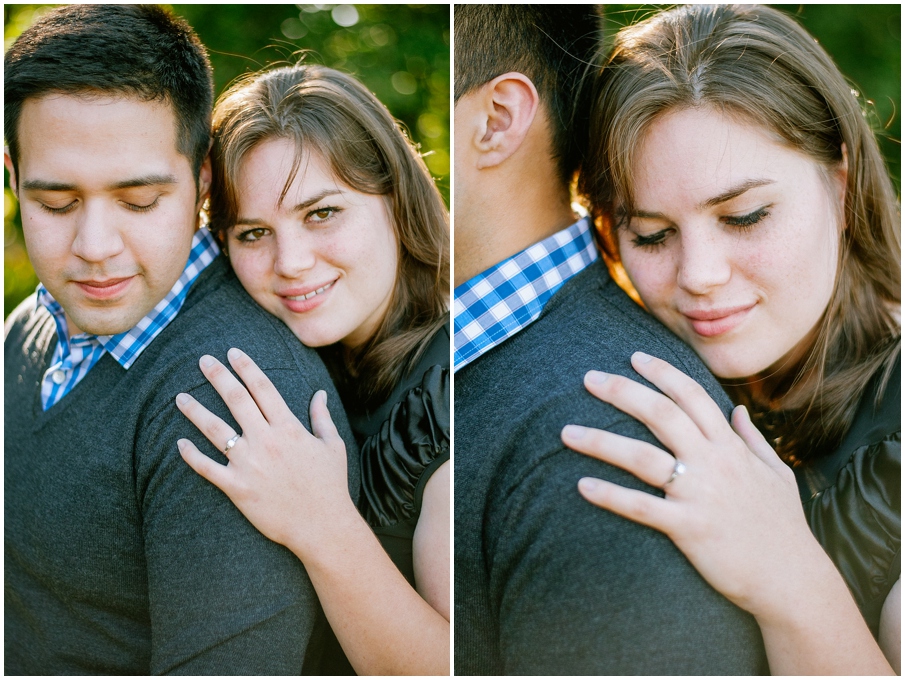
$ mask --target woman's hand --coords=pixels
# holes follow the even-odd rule
[[[781,461],[750,420],[744,406],[733,410],[731,427],[716,404],[700,385],[664,361],[638,352],[631,357],[634,370],[663,391],[663,395],[625,377],[591,371],[584,377],[589,392],[641,421],[674,456],[650,444],[600,430],[570,425],[563,428],[562,439],[567,446],[627,470],[649,485],[664,489],[665,498],[593,478],[579,480],[579,492],[592,503],[667,534],[710,584],[736,604],[758,616],[769,617],[788,608],[789,584],[819,548],[806,523],[792,470]]]
[[[214,446],[224,452],[230,462],[225,467],[202,453],[187,439],[178,440],[179,450],[185,461],[199,474],[222,490],[258,530],[272,540],[303,554],[323,540],[342,517],[357,512],[348,493],[346,450],[327,409],[325,392],[319,390],[311,400],[310,412],[313,435],[297,419],[269,379],[246,354],[234,348],[227,353],[230,364],[245,384],[240,383],[223,364],[207,355],[200,359],[200,369],[223,399],[241,429],[241,435],[227,451],[227,445],[237,433],[228,425],[187,394],[176,395],[177,406]]]

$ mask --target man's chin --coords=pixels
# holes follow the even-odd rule
[[[113,336],[129,330],[135,326],[146,313],[137,314],[133,309],[119,314],[94,314],[79,312],[72,314],[67,313],[67,318],[70,336],[82,333],[100,336]]]

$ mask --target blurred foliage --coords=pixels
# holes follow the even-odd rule
[[[186,19],[209,50],[218,96],[237,76],[275,64],[291,64],[302,58],[305,62],[324,64],[347,72],[359,78],[406,128],[425,156],[425,160],[448,204],[450,164],[450,38],[449,5],[231,5],[193,4],[170,6],[176,14]],[[5,216],[4,317],[38,284],[25,253],[16,199],[8,187],[8,176],[5,172],[4,206]],[[5,50],[40,14],[55,5],[4,5]]]
[[[871,5],[840,4],[826,5],[815,4],[793,5],[772,5],[793,17],[824,47],[861,98],[862,107],[875,131],[895,185],[900,193],[901,179],[901,4]],[[604,5],[604,39],[608,50],[617,31],[623,27],[639,22],[657,11],[675,5]]]

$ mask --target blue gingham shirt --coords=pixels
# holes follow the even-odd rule
[[[143,318],[133,328],[120,334],[99,336],[82,333],[69,337],[67,321],[62,307],[42,285],[37,286],[37,299],[53,316],[56,326],[58,342],[49,367],[43,376],[41,387],[42,406],[45,411],[58,402],[78,384],[107,351],[124,369],[128,369],[138,357],[170,322],[176,317],[184,302],[189,289],[204,269],[212,263],[221,250],[207,228],[201,228],[194,234],[189,258],[181,275],[167,295]]]
[[[457,287],[454,292],[454,372],[514,335],[538,318],[547,302],[568,280],[599,258],[592,236],[589,217],[584,217],[576,223],[527,248],[523,251],[501,262]]]

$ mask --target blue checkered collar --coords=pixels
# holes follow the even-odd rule
[[[599,255],[593,241],[589,217],[584,217],[579,221],[497,264],[459,286],[454,290],[454,371],[458,370],[514,335],[538,318],[548,300],[570,279],[598,259]]]
[[[69,338],[67,321],[62,307],[41,283],[37,288],[37,301],[50,312],[55,320],[59,346],[55,356],[62,350],[62,356],[68,356],[73,345],[99,344],[125,369],[130,368],[137,358],[176,316],[182,307],[189,289],[204,269],[214,261],[221,250],[207,228],[202,227],[194,233],[189,257],[182,274],[167,295],[144,317],[132,328],[120,334],[98,336],[82,333]]]

